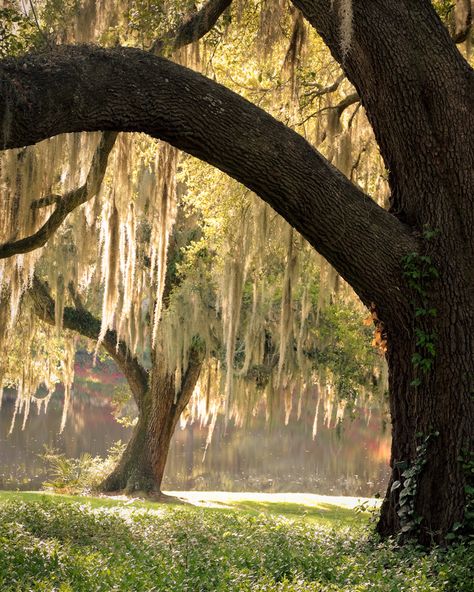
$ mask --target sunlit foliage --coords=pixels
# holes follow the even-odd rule
[[[384,393],[384,365],[379,353],[364,346],[363,310],[342,280],[284,221],[241,186],[209,167],[178,155],[174,149],[143,136],[121,134],[112,146],[104,179],[93,179],[94,155],[98,153],[99,134],[71,135],[48,140],[34,147],[4,153],[0,171],[6,214],[0,224],[0,243],[18,240],[39,230],[66,193],[84,186],[90,194],[86,203],[74,211],[44,249],[0,261],[0,283],[11,301],[10,327],[14,328],[20,301],[29,290],[34,270],[46,280],[56,301],[56,326],[61,329],[63,307],[80,299],[95,312],[101,311],[102,326],[97,348],[108,329],[113,329],[134,355],[146,356],[150,350],[161,351],[178,390],[188,362],[189,351],[197,336],[206,347],[207,361],[189,417],[213,424],[219,410],[239,423],[263,400],[269,416],[274,405],[284,404],[288,416],[306,389],[316,387],[320,394],[315,421],[322,401],[329,422],[341,419],[347,404],[371,407],[374,394]],[[173,58],[212,77],[245,96],[306,136],[343,172],[383,204],[386,193],[383,166],[377,154],[371,132],[358,99],[320,39],[292,6],[282,2],[235,2],[205,39],[174,53]],[[155,39],[167,34],[191,8],[188,2],[107,2],[47,0],[37,6],[38,13],[20,17],[37,23],[38,31],[49,43],[96,41],[110,45],[118,43],[150,47]],[[341,45],[350,43],[350,1],[341,7]],[[169,250],[168,243],[173,231],[179,247]],[[178,204],[187,208],[175,227]],[[166,292],[167,273],[174,290]]]

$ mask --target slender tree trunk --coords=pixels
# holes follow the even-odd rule
[[[181,414],[189,401],[198,379],[202,363],[202,356],[194,349],[180,390],[176,393],[174,377],[162,371],[163,365],[156,362],[153,367],[149,390],[145,392],[140,403],[138,420],[130,440],[117,466],[101,485],[101,489],[106,492],[123,491],[127,493],[142,492],[149,494],[160,494],[162,481],[170,445],[175,428]]]

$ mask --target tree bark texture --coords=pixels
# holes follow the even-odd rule
[[[130,48],[104,49],[82,46],[60,48],[45,56],[31,55],[19,60],[5,60],[0,63],[0,117],[4,123],[4,147],[18,147],[64,132],[101,130],[142,131],[161,139],[216,166],[244,184],[264,199],[293,225],[351,284],[367,305],[381,295],[380,278],[396,294],[402,280],[398,266],[393,263],[417,244],[406,227],[348,180],[304,139],[265,112],[226,88],[188,69],[161,58]]]
[[[472,311],[466,319],[465,309],[450,306],[448,310],[440,308],[439,321],[428,325],[429,330],[437,329],[436,352],[433,369],[424,375],[414,369],[410,357],[418,350],[413,336],[411,345],[405,334],[391,332],[388,358],[390,374],[390,404],[392,423],[391,479],[383,505],[378,530],[382,535],[393,535],[405,527],[409,535],[415,534],[423,544],[440,543],[456,523],[462,523],[468,501],[464,488],[470,476],[463,471],[460,459],[473,450],[474,430],[473,398],[474,394],[474,351]],[[413,499],[413,507],[409,516],[405,516],[400,496],[408,493]],[[419,469],[410,483],[409,469],[418,465]],[[411,383],[416,377],[421,377],[421,384],[415,388]],[[461,319],[455,322],[448,320],[455,314]],[[413,519],[420,521],[414,529]],[[423,442],[427,442],[426,451],[423,451]]]
[[[466,477],[457,458],[474,447],[474,74],[440,21],[429,0],[352,0],[353,24],[349,50],[343,56],[339,10],[342,0],[293,0],[317,30],[356,89],[371,124],[388,172],[391,192],[390,211],[384,211],[345,178],[306,141],[261,110],[216,83],[182,67],[133,49],[59,48],[51,53],[0,62],[0,117],[3,121],[2,146],[6,148],[30,144],[59,133],[97,130],[142,131],[166,141],[220,168],[258,194],[293,225],[349,282],[365,304],[375,310],[387,340],[393,434],[391,483],[383,507],[379,530],[384,535],[396,534],[408,524],[402,515],[402,499],[412,492],[410,515],[417,520],[416,534],[422,542],[441,541],[456,522],[462,522],[468,498],[465,491]],[[422,287],[424,295],[421,303],[406,271],[409,257],[423,265],[427,261],[436,271]],[[404,473],[416,468],[416,489]],[[420,370],[419,360],[430,360],[426,373]],[[426,335],[434,351],[427,350]]]
[[[382,535],[393,535],[405,529],[408,535],[414,533],[423,543],[440,542],[456,523],[462,523],[467,504],[474,504],[466,495],[467,478],[459,459],[474,448],[474,79],[473,70],[458,51],[428,0],[375,0],[371,2],[353,1],[353,26],[351,46],[346,56],[342,56],[337,2],[331,7],[329,0],[295,0],[310,23],[317,29],[357,90],[372,126],[388,171],[391,194],[391,212],[411,229],[412,236],[422,237],[414,251],[428,258],[437,272],[423,288],[427,291],[425,303],[405,284],[401,300],[392,299],[389,293],[374,302],[388,343],[389,391],[392,422],[392,473],[378,528]],[[421,342],[427,335],[432,336],[435,350],[430,370],[424,375],[414,363],[418,356],[429,356]],[[413,509],[408,518],[404,513],[400,497],[413,494]],[[417,465],[416,488],[403,476]],[[407,271],[402,259],[397,260],[405,276]],[[415,528],[410,527],[410,518],[420,522]],[[426,304],[435,316],[422,312]]]

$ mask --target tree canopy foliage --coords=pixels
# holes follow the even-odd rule
[[[331,267],[314,255],[289,227],[239,185],[197,161],[181,160],[179,177],[182,200],[189,212],[185,231],[176,229],[190,244],[178,245],[168,273],[176,276],[161,323],[161,339],[169,371],[181,377],[193,338],[204,338],[208,355],[224,368],[227,397],[221,397],[219,370],[213,380],[218,404],[213,406],[214,414],[228,397],[239,375],[243,379],[233,412],[238,421],[258,403],[260,396],[245,394],[250,384],[276,394],[283,388],[290,391],[285,397],[289,410],[296,384],[302,390],[316,381],[320,383],[321,397],[332,405],[335,397],[353,406],[357,401],[357,390],[378,383],[383,393],[381,358],[355,336],[363,313]],[[131,353],[146,352],[157,337],[161,293],[164,288],[167,242],[175,216],[176,153],[144,138],[105,136],[100,140],[78,136],[46,142],[36,148],[9,154],[4,180],[14,201],[17,197],[16,178],[25,158],[26,179],[18,177],[25,216],[11,207],[15,220],[5,220],[5,235],[20,219],[30,227],[16,228],[16,236],[32,234],[58,205],[61,193],[67,192],[60,205],[70,199],[72,212],[82,201],[90,201],[85,209],[74,213],[52,238],[35,269],[46,277],[56,301],[55,323],[61,329],[63,309],[68,299],[68,286],[87,294],[93,310],[97,309],[98,289],[103,285],[100,343],[108,329],[117,331],[117,337],[127,343]],[[183,58],[241,92],[310,134],[319,134],[332,159],[354,177],[360,164],[352,168],[351,149],[355,143],[361,159],[369,148],[365,119],[358,116],[358,101],[340,92],[344,80],[319,41],[317,52],[305,48],[306,28],[297,12],[286,14],[283,6],[273,15],[268,6],[259,20],[254,17],[259,6],[249,5],[226,17],[225,24],[212,28],[208,37]],[[66,3],[46,3],[41,14],[47,36],[65,41],[100,39],[150,46],[177,26],[178,16],[145,2],[133,5],[123,23],[115,12],[80,11]],[[380,182],[376,166],[364,168],[365,183]],[[32,267],[23,266],[24,279],[19,294],[27,287],[37,253],[32,253]],[[17,37],[25,43],[40,44],[45,41],[20,30]],[[316,102],[319,112],[328,115],[324,126],[313,111]],[[248,45],[255,48],[254,60],[248,61]],[[346,108],[355,106],[352,113],[341,123]],[[340,291],[340,306],[334,304],[334,293]],[[310,80],[310,71],[318,72],[318,81]],[[17,266],[15,259],[8,261],[6,269]],[[366,133],[352,132],[352,126],[361,128]],[[202,419],[211,412],[207,403]],[[34,23],[22,16],[35,32]],[[210,365],[204,379],[209,384]],[[101,257],[102,270],[95,264]]]

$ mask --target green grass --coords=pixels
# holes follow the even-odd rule
[[[115,499],[112,497],[100,497],[58,494],[46,492],[31,492],[9,491],[0,491],[0,502],[16,501],[21,502],[64,502],[69,503],[73,502],[90,505],[93,508],[108,508],[116,507],[150,509],[155,509],[162,508],[162,504],[154,502],[134,500],[132,503],[119,499]]]
[[[334,527],[345,527],[353,525],[365,525],[367,521],[367,514],[356,512],[351,508],[320,500],[314,501],[310,498],[322,496],[306,496],[305,503],[281,502],[281,495],[266,494],[265,501],[253,499],[257,497],[251,493],[231,494],[226,495],[219,491],[218,497],[206,492],[201,492],[188,498],[187,493],[183,492],[184,503],[189,499],[193,499],[193,503],[206,502],[211,502],[214,509],[226,511],[233,510],[241,510],[249,514],[257,515],[262,514],[290,519],[302,519],[306,521]],[[58,494],[45,492],[0,491],[0,501],[17,500],[30,502],[46,500],[54,501],[59,500],[66,502],[76,502],[89,505],[94,508],[107,507],[117,507],[159,510],[163,509],[163,503],[141,500],[131,500],[115,499],[111,497],[100,497]],[[179,493],[174,491],[167,506],[182,506],[180,502],[173,503],[173,497]],[[280,501],[266,501],[274,498]]]
[[[311,506],[287,502],[266,502],[258,501],[245,500],[227,502],[230,507],[253,514],[259,514],[263,513],[270,516],[283,517],[289,519],[302,519],[310,523],[337,527],[341,527],[353,525],[362,525],[366,523],[367,517],[351,509],[327,503],[320,503],[316,506]]]
[[[397,548],[394,543],[379,543],[372,539],[367,528],[368,517],[326,501],[314,505],[256,500],[250,494],[228,500],[218,508],[206,508],[187,505],[161,504],[33,493],[0,492],[0,591],[5,592],[47,591],[51,592],[150,591],[197,592],[366,592],[474,592],[474,548],[457,547],[446,551],[438,549],[426,554],[412,548]]]

